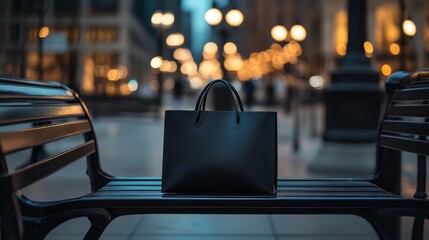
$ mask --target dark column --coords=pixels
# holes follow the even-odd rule
[[[368,58],[366,58],[363,45],[366,40],[366,0],[348,0],[348,33],[347,54],[342,60],[343,65],[331,73],[331,85],[324,90],[324,97],[326,113],[325,116],[325,125],[324,140],[328,141],[351,142],[368,142],[376,140],[376,132],[382,98],[382,92],[378,85],[379,73],[372,69]]]

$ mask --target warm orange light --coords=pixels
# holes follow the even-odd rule
[[[284,26],[280,25],[277,25],[272,28],[271,33],[272,38],[276,41],[282,41],[286,40],[287,36],[287,30]]]
[[[291,35],[292,39],[296,40],[297,41],[302,41],[306,38],[307,32],[306,34],[306,29],[301,25],[294,25],[291,29]]]
[[[118,70],[116,69],[110,69],[107,74],[107,76],[108,80],[112,81],[116,81],[119,80],[120,76],[120,74]]]
[[[39,31],[39,37],[42,38],[46,38],[49,34],[49,28],[45,26],[46,27],[42,27]]]
[[[391,66],[387,64],[383,64],[381,70],[383,75],[385,76],[389,76],[392,72]]]
[[[170,12],[166,12],[163,16],[162,20],[162,24],[163,26],[168,27],[172,26],[175,20],[175,19],[174,15]]]
[[[153,58],[152,59],[150,63],[151,67],[157,69],[158,67],[159,69],[161,65],[163,60],[162,57],[158,56],[157,56]]]
[[[151,22],[154,26],[158,26],[162,24],[163,14],[159,11],[155,11],[157,12],[154,12],[151,18]]]
[[[230,42],[228,42],[224,45],[223,50],[226,54],[235,54],[237,51],[237,47],[234,43]]]
[[[416,33],[416,27],[415,23],[412,20],[408,19],[403,22],[402,26],[404,33],[408,36],[414,36]]]
[[[240,10],[235,9],[231,9],[226,15],[225,18],[227,23],[232,26],[235,27],[240,26],[242,23],[244,19],[244,17]]]
[[[185,41],[184,36],[180,33],[171,33],[166,39],[166,44],[171,47],[176,47],[181,46],[184,42]]]
[[[183,48],[179,48],[174,51],[173,56],[175,59],[181,62],[187,61],[191,59],[192,59],[192,55],[189,49]]]
[[[151,22],[154,27],[159,27],[161,26],[165,28],[168,28],[172,26],[175,20],[175,19],[174,15],[170,12],[167,12],[163,14],[161,11],[155,11],[151,17]]]
[[[364,48],[366,53],[371,54],[373,53],[373,46],[371,42],[367,41],[365,41],[364,44]]]
[[[395,43],[392,43],[389,47],[390,53],[393,55],[398,55],[400,52],[400,48],[399,44]]]
[[[213,9],[209,9],[205,14],[205,18],[206,22],[210,24],[211,25],[218,25],[222,20],[222,14],[220,10],[216,8],[211,8]]]
[[[216,43],[212,42],[209,42],[205,44],[203,50],[204,48],[204,52],[206,52],[210,54],[216,54],[218,50],[218,45],[217,47]]]
[[[341,43],[336,46],[336,50],[337,54],[341,56],[345,56],[347,51],[347,47],[346,44]]]

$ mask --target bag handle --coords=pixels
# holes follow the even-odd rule
[[[219,81],[224,81],[230,86],[230,90],[232,90],[239,105],[241,111],[244,111],[244,108],[240,97],[238,92],[237,91],[233,86],[233,85],[228,82],[224,80],[213,80],[202,89],[196,103],[195,110],[196,112],[199,108],[200,110],[200,105],[201,103],[202,105],[202,109],[205,110],[206,101],[207,97],[204,97],[204,99],[202,103],[201,102],[201,101],[205,95],[205,93],[211,86],[212,85]],[[235,102],[234,100],[233,102]]]
[[[243,112],[244,110],[240,98],[237,91],[235,90],[233,86],[224,80],[214,80],[205,87],[200,94],[199,98],[198,98],[195,110],[199,110],[198,111],[195,122],[198,123],[202,111],[205,111],[205,105],[207,96],[210,89],[215,83],[221,83],[225,85],[226,85],[229,90],[229,94],[233,103],[234,108],[236,113],[236,121],[238,125],[240,123],[240,119],[238,111],[237,104],[236,100],[239,102],[240,108]],[[234,100],[234,96],[237,98],[235,99]]]

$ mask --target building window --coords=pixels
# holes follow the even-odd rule
[[[89,43],[112,43],[117,41],[117,30],[113,28],[97,28],[93,27],[95,28],[88,28],[86,32],[86,42]]]

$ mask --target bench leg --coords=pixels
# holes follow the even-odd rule
[[[400,221],[399,217],[395,216],[389,216],[389,217],[382,220],[382,218],[381,220],[382,215],[376,213],[376,211],[369,211],[369,212],[357,214],[358,215],[363,218],[369,223],[370,223],[373,228],[374,229],[381,240],[395,240],[400,239]]]
[[[412,231],[412,235],[411,239],[414,240],[423,240],[424,234],[424,223],[425,219],[424,218],[416,217],[414,220]]]
[[[110,214],[106,210],[102,209],[83,209],[79,210],[71,210],[57,213],[44,218],[28,217],[24,217],[24,239],[29,240],[35,240],[44,239],[49,233],[53,229],[59,225],[69,220],[76,218],[82,217],[86,217],[91,221],[91,226],[86,235],[84,239],[98,239],[101,235],[103,231],[111,220]]]
[[[91,227],[90,228],[86,234],[84,238],[84,240],[98,240],[101,236],[103,232],[106,228],[112,219],[110,217],[108,218],[102,215],[91,215],[93,216],[88,216],[88,220],[89,219],[91,223]]]

